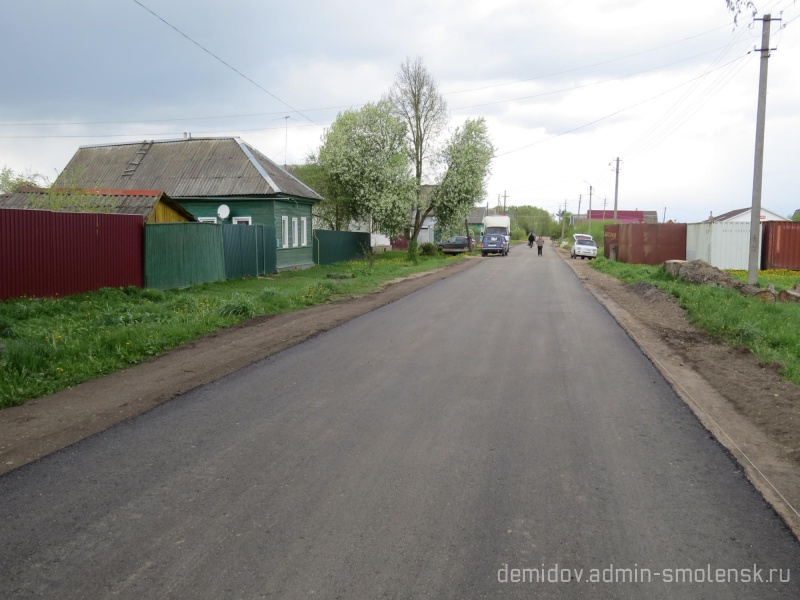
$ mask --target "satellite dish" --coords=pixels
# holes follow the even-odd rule
[[[227,205],[223,204],[224,205],[220,205],[217,212],[217,216],[221,219],[227,219],[230,214],[230,209]]]

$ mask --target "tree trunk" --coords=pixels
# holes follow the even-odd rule
[[[761,290],[752,294],[752,296],[766,303],[772,303],[776,302],[776,297],[774,293],[768,290]]]
[[[783,302],[800,302],[800,291],[788,290],[782,290],[778,292],[778,301]]]

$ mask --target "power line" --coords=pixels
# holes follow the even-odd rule
[[[18,135],[4,136],[0,135],[0,139],[41,139],[98,138],[127,137],[139,139],[147,139],[168,136],[173,137],[178,136],[182,136],[184,132],[160,132],[158,133],[133,133],[111,134],[92,134],[70,135]],[[211,130],[193,131],[193,136],[202,135],[246,132],[275,130],[284,129],[284,127],[269,127],[271,128],[257,127],[259,128],[237,129]],[[314,127],[314,125],[296,125],[291,128]]]
[[[670,66],[695,59],[717,51],[715,49],[690,57],[636,72],[599,81],[541,93],[522,97],[479,104],[454,108],[450,110],[462,110],[482,107],[505,103],[531,99],[565,92],[603,84],[614,81],[636,76]]]
[[[733,22],[727,24],[692,36],[634,53],[600,62],[558,72],[502,83],[444,93],[444,95],[450,95],[477,91],[532,81],[556,76],[617,62],[645,54],[670,46],[682,43],[729,27]]]
[[[672,133],[684,122],[688,119],[690,115],[681,121],[683,115],[692,110],[691,106],[686,109],[680,108],[683,103],[688,101],[690,97],[701,84],[702,79],[698,79],[653,125],[625,150],[625,153],[630,155],[631,150],[641,145],[648,145],[648,150]],[[703,75],[709,74],[718,69],[712,69],[745,34],[746,30],[742,29],[722,50],[715,60],[705,69]],[[709,95],[707,90],[704,95],[702,92],[695,103],[695,107],[704,96],[706,97],[701,106],[714,94]],[[650,135],[660,138],[655,144],[646,141]],[[671,116],[679,110],[684,111],[673,117]],[[725,77],[723,73],[717,81]],[[674,129],[670,129],[674,124]]]
[[[0,126],[48,126],[93,125],[148,123],[254,117],[277,115],[284,115],[285,111],[189,117],[100,121],[39,122],[0,122]],[[613,59],[559,72],[487,86],[445,93],[446,95],[493,88],[565,74],[608,64],[647,53],[712,33],[730,25],[726,25],[711,30],[652,48]],[[534,98],[541,96],[575,90],[645,73],[697,58],[716,51],[712,50],[697,55],[648,69],[593,83],[580,85],[535,95],[489,103],[450,109],[458,110]],[[252,83],[270,95],[275,96],[244,75],[172,25],[137,0],[132,0],[187,39]],[[316,125],[321,127],[326,125],[317,124],[302,113],[348,109],[363,106],[364,103],[314,108],[295,109],[284,102],[284,104]]]
[[[725,67],[732,63],[742,59],[745,55],[740,57],[715,69],[685,82],[639,102],[616,111],[597,119],[561,133],[503,153],[495,154],[496,158],[520,151],[527,148],[546,142],[590,126],[604,120],[631,109],[656,99],[696,80],[706,76],[715,71]]]
[[[132,1],[151,14],[192,43],[243,78],[299,115],[311,122],[317,125],[312,119],[293,107],[289,104],[265,88],[260,85],[227,62],[209,50],[160,16],[137,0]]]

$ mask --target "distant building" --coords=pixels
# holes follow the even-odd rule
[[[467,219],[467,223],[469,227],[480,235],[483,235],[483,221],[485,216],[495,216],[501,213],[494,209],[483,206],[474,208],[468,216]]]
[[[717,216],[711,216],[703,222],[705,223],[724,222],[745,222],[749,223],[751,220],[751,214],[752,206],[747,208],[739,209],[727,212]],[[790,221],[786,218],[762,207],[760,215],[761,221]]]
[[[616,218],[616,222],[620,224],[641,223],[658,223],[658,215],[657,211],[621,210],[617,210]],[[590,210],[586,216],[586,220],[599,221],[614,221],[614,210]]]

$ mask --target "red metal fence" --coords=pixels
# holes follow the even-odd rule
[[[0,211],[0,300],[22,296],[51,297],[80,293],[104,287],[143,286],[143,217],[139,215],[128,215],[85,213],[59,213],[47,211],[4,209]]]
[[[800,270],[800,222],[787,222],[769,221],[763,224],[762,253],[762,269],[779,269]]]
[[[653,224],[630,224],[608,225],[604,226],[604,255],[608,258],[614,257],[621,262],[635,264],[657,265],[669,260],[686,260],[686,241],[687,233],[686,224],[673,223]]]

